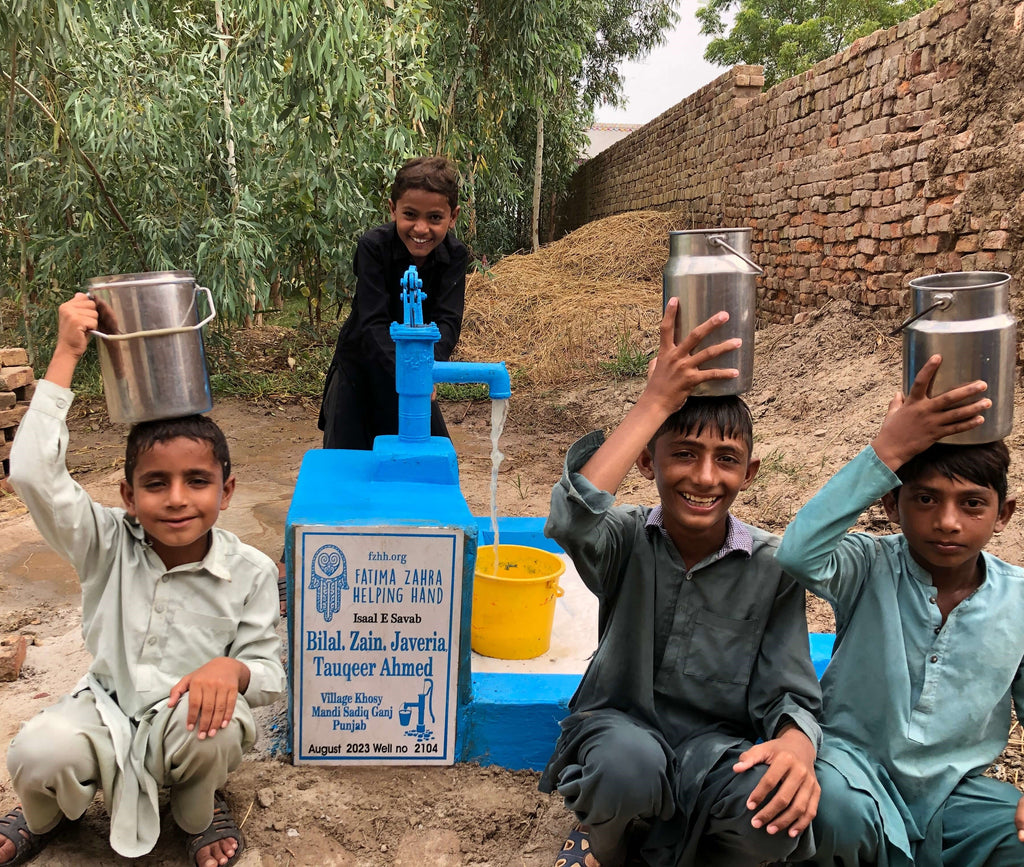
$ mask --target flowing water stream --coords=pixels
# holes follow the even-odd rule
[[[496,493],[499,467],[505,455],[498,449],[498,443],[506,421],[508,412],[508,399],[492,399],[491,428],[491,469],[490,492],[490,504],[491,526],[493,534],[494,556],[494,574],[497,575],[499,563],[498,555],[499,533],[498,526]]]

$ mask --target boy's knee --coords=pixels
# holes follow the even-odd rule
[[[582,779],[589,781],[590,787],[601,792],[601,800],[608,804],[614,803],[613,812],[628,811],[643,815],[659,814],[667,792],[667,761],[663,750],[655,739],[644,734],[638,736],[627,732],[603,740],[600,747],[588,750],[580,757],[583,767]]]
[[[818,856],[853,864],[873,862],[882,838],[881,819],[877,804],[869,794],[852,788],[841,774],[829,767],[824,773],[820,762],[816,768],[822,790],[817,813],[812,823]],[[827,859],[821,863],[832,863]]]
[[[94,762],[94,749],[79,728],[59,714],[43,712],[27,721],[12,741],[7,751],[7,767],[14,783],[30,783],[49,780],[55,772],[78,764],[79,759],[83,757]]]

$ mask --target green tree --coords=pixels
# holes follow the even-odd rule
[[[529,240],[534,186],[549,203],[573,171],[597,100],[616,100],[621,88],[615,64],[650,48],[674,19],[671,0],[469,0],[336,3],[323,0],[17,0],[0,8],[0,102],[3,106],[5,186],[0,193],[0,291],[21,298],[26,330],[90,276],[169,268],[193,270],[214,292],[222,325],[247,320],[276,294],[302,294],[314,321],[349,292],[352,248],[359,233],[384,217],[388,186],[397,167],[410,156],[437,151],[454,157],[464,171],[467,220],[459,229],[481,253],[500,254]],[[539,171],[533,169],[540,123],[545,133]]]
[[[789,0],[708,0],[696,11],[702,34],[714,37],[705,50],[704,59],[719,65],[754,64],[763,66],[767,87],[800,73],[851,44],[857,38],[907,19],[934,4],[936,0]],[[733,26],[725,36],[727,14],[736,8]]]

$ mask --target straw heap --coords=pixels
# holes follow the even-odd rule
[[[668,256],[668,231],[689,225],[685,216],[677,211],[640,211],[597,220],[532,254],[507,255],[486,273],[472,273],[467,279],[466,311],[457,357],[469,361],[504,360],[516,374],[516,383],[549,387],[567,385],[596,373],[598,363],[615,357],[623,345],[650,351],[657,349],[657,327],[661,317],[661,273]]]

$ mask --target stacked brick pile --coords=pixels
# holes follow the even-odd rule
[[[27,408],[35,389],[35,379],[33,370],[28,364],[28,356],[26,350],[13,348],[0,348],[0,485],[6,479],[9,472],[9,459],[12,442],[19,423]]]

